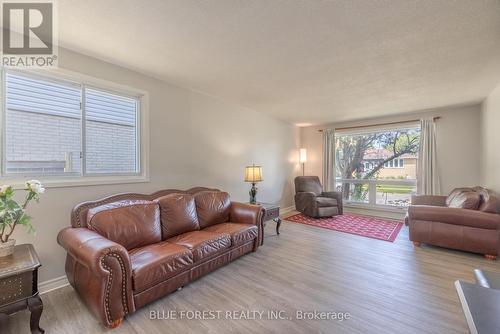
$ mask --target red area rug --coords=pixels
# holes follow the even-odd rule
[[[284,220],[298,223],[320,227],[337,231],[358,235],[370,238],[392,242],[395,240],[403,225],[401,221],[385,219],[367,216],[348,214],[340,215],[327,218],[314,218],[308,217],[302,214],[297,214],[284,219]]]

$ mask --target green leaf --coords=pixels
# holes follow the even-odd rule
[[[11,210],[22,210],[22,208],[16,201],[11,199],[7,199],[6,204],[7,208]]]
[[[30,221],[32,217],[28,216],[30,215],[24,214],[20,219],[18,223],[18,224],[23,225],[29,225],[30,223]]]
[[[36,234],[36,230],[33,225],[28,222],[26,225],[27,231],[27,232],[32,234]]]

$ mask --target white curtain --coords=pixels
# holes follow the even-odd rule
[[[417,170],[417,193],[421,195],[440,195],[441,193],[439,176],[437,163],[436,140],[436,125],[433,118],[421,119],[421,133],[419,155]]]
[[[333,191],[335,187],[335,134],[334,129],[324,129],[323,132],[323,175],[322,179],[323,183],[323,187],[325,191]]]

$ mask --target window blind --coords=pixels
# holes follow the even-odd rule
[[[25,75],[10,72],[6,74],[6,109],[12,110],[53,115],[67,117],[80,118],[81,113],[80,109],[81,93],[81,85],[35,78]]]
[[[5,76],[5,102],[6,108],[5,141],[5,168],[4,173],[27,174],[38,174],[42,175],[55,174],[81,173],[81,163],[79,158],[81,150],[81,85],[70,82],[52,80],[14,72],[7,72]]]
[[[115,124],[120,124],[130,126],[135,126],[137,107],[136,99],[109,93],[104,91],[89,88],[85,90],[85,108],[87,120],[90,120]]]
[[[138,163],[137,144],[137,99],[110,93],[106,91],[90,88],[85,89],[85,100],[84,107],[86,120],[85,121],[86,149],[85,147],[86,167],[86,172],[91,173],[103,174],[116,173],[137,173],[139,169]]]

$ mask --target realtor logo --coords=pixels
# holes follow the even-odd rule
[[[34,2],[6,1],[2,1],[2,65],[12,67],[53,67],[57,66],[57,49],[55,37],[55,25],[54,2],[49,0],[47,1]]]

